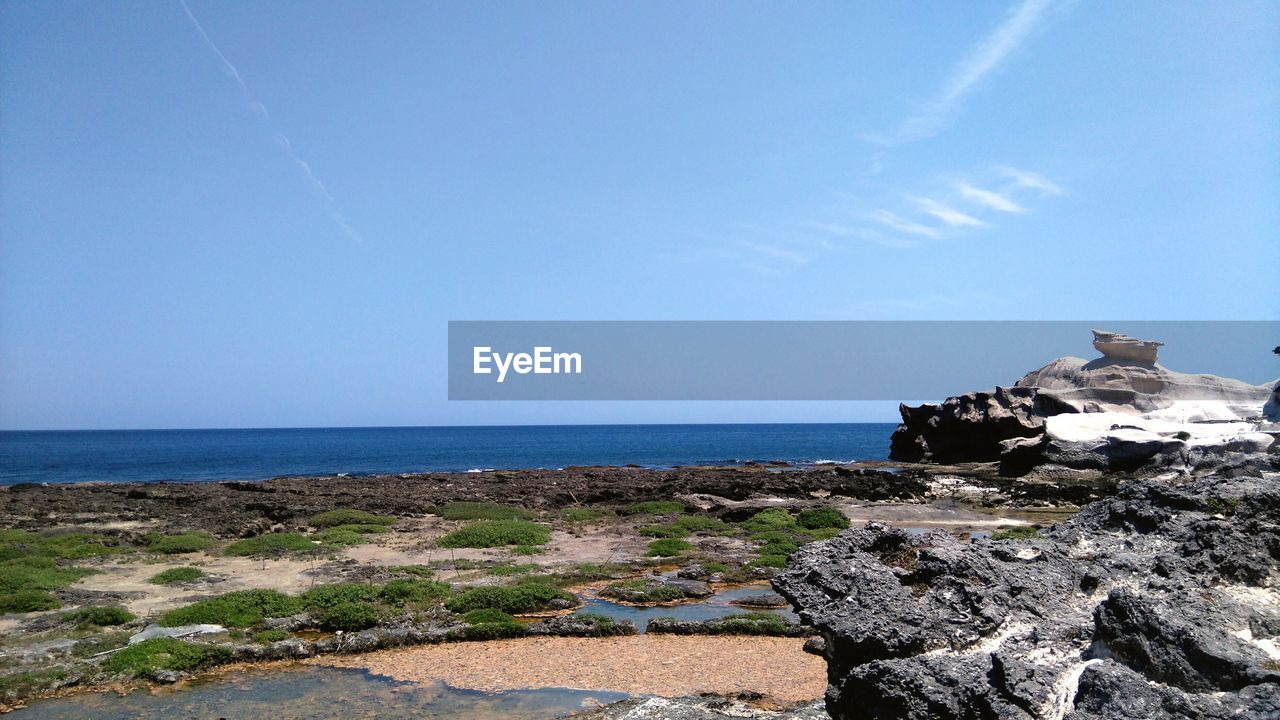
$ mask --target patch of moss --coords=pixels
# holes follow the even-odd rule
[[[16,592],[0,594],[0,614],[37,612],[56,609],[61,607],[61,602],[54,596],[47,592],[36,590],[25,590]]]
[[[797,524],[804,528],[813,529],[833,528],[842,530],[850,527],[850,522],[846,515],[837,508],[832,506],[823,506],[800,511],[796,517]]]
[[[217,541],[212,535],[206,532],[189,532],[169,535],[155,533],[147,535],[145,539],[147,552],[166,554],[181,554],[197,552],[206,550],[216,545]]]
[[[288,639],[292,635],[288,631],[281,629],[268,629],[252,634],[251,639],[255,642],[261,644],[268,644]]]
[[[494,609],[511,614],[529,613],[549,609],[556,600],[572,603],[577,602],[573,596],[553,585],[541,582],[534,582],[508,587],[479,587],[470,589],[454,596],[446,602],[446,608],[452,612],[464,614],[477,609]]]
[[[797,524],[796,519],[785,508],[768,508],[757,513],[742,524],[750,531],[761,532],[776,530],[785,530],[795,528]]]
[[[321,513],[310,518],[308,522],[311,526],[319,528],[327,528],[348,525],[362,525],[389,526],[396,522],[396,517],[378,515],[362,510],[347,508],[339,508]]]
[[[256,589],[231,592],[169,611],[159,618],[160,626],[171,627],[192,624],[215,624],[236,628],[251,627],[270,617],[286,617],[302,611],[306,606],[303,600],[272,590]]]
[[[550,541],[550,529],[545,526],[522,520],[481,520],[454,531],[438,539],[437,546],[448,548],[486,548],[510,545],[542,545]]]
[[[659,583],[642,580],[627,580],[611,583],[600,589],[599,596],[634,603],[660,603],[677,601],[685,598],[684,592],[678,588]]]
[[[647,555],[655,557],[673,557],[679,555],[693,547],[691,543],[683,540],[672,538],[664,538],[649,542]]]
[[[684,503],[674,500],[661,500],[657,501],[646,501],[635,503],[627,507],[623,511],[624,514],[629,515],[648,514],[653,515],[665,515],[684,512],[685,508]]]
[[[126,647],[108,657],[103,666],[107,671],[137,677],[147,675],[158,670],[167,670],[189,672],[201,670],[230,660],[230,651],[216,647],[190,644],[173,638],[154,638]]]
[[[73,618],[85,624],[101,627],[107,627],[121,625],[134,620],[136,616],[123,608],[111,606],[97,606],[84,608],[73,613]]]
[[[414,605],[431,602],[436,602],[447,598],[451,592],[451,587],[446,583],[427,580],[392,580],[381,587],[378,592],[378,597],[384,602],[392,606]]]
[[[1225,516],[1231,516],[1238,509],[1240,502],[1239,498],[1230,498],[1215,496],[1205,500],[1205,509],[1211,514],[1219,514]]]
[[[522,508],[507,506],[489,502],[454,501],[432,508],[429,512],[447,520],[531,520],[536,516],[531,512]]]
[[[991,540],[996,541],[1027,539],[1035,538],[1039,536],[1039,530],[1030,526],[1016,526],[1010,528],[1000,529],[992,533]]]
[[[275,532],[237,541],[229,545],[225,550],[226,554],[236,556],[266,557],[283,555],[295,552],[313,551],[317,549],[316,544],[308,537],[296,532]]]
[[[317,618],[317,624],[324,630],[351,632],[362,630],[372,627],[378,623],[379,617],[377,609],[371,604],[364,602],[341,602],[323,610]]]
[[[186,566],[167,569],[151,577],[148,582],[159,585],[171,585],[191,582],[205,576],[204,572],[198,568]]]

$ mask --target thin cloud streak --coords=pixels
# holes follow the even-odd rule
[[[1009,213],[1026,213],[1025,209],[1009,198],[997,192],[973,186],[967,183],[957,183],[956,190],[964,198],[991,209]]]
[[[966,98],[983,78],[995,70],[1025,41],[1057,0],[1024,0],[1011,8],[1003,21],[955,66],[948,81],[939,93],[925,105],[921,112],[905,119],[896,130],[888,136],[872,134],[863,135],[864,139],[881,144],[889,145],[932,137],[941,131]]]
[[[924,213],[934,217],[951,227],[983,227],[986,223],[972,216],[929,198],[913,197],[912,199]]]
[[[934,239],[940,239],[940,234],[936,229],[908,220],[889,211],[881,209],[872,215],[872,219],[890,228],[906,234],[917,235]]]
[[[1018,187],[1038,190],[1047,194],[1061,194],[1063,189],[1051,181],[1036,173],[1009,167],[1005,167],[1000,170],[1006,175],[1012,178]]]
[[[281,147],[289,160],[300,170],[311,186],[314,192],[324,200],[330,217],[343,233],[357,243],[363,243],[363,239],[349,223],[339,208],[335,198],[315,173],[310,164],[299,156],[288,137],[273,128],[270,114],[266,107],[252,92],[237,69],[220,50],[206,32],[187,4],[186,0],[179,0],[182,9],[200,37],[204,45],[218,61],[224,71],[236,84],[240,90],[250,111],[264,122],[272,135],[274,142]]]

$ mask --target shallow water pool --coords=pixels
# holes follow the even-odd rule
[[[792,621],[798,621],[796,614],[789,608],[750,608],[730,604],[734,600],[773,591],[769,584],[759,583],[724,589],[703,600],[691,601],[675,605],[653,606],[631,606],[592,596],[582,598],[584,605],[573,614],[589,613],[633,621],[641,632],[645,631],[651,619],[659,617],[672,617],[686,621],[705,621],[743,612],[766,612],[773,613]]]
[[[256,720],[269,717],[273,720],[389,718],[512,718],[516,720],[545,720],[627,698],[618,692],[559,689],[530,689],[491,693],[455,689],[440,683],[420,685],[378,677],[361,670],[298,666],[281,668],[251,668],[152,690],[140,689],[123,696],[113,693],[86,693],[35,702],[8,715],[15,720],[77,720],[88,717],[98,720],[121,720],[139,718],[224,718],[228,720]]]

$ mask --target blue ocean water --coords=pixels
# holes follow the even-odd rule
[[[650,467],[780,460],[797,464],[886,458],[893,424],[736,424],[346,428],[110,431],[0,431],[0,485],[54,482],[264,479],[280,475],[369,474],[486,469],[556,468],[572,465],[637,465]]]

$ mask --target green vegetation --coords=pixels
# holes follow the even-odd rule
[[[764,612],[749,612],[733,614],[708,622],[705,627],[709,631],[716,634],[771,635],[775,636],[786,634],[788,627],[784,620],[777,614]]]
[[[191,582],[205,576],[205,572],[195,567],[184,566],[167,569],[151,577],[148,582],[159,585],[171,585]]]
[[[840,534],[843,530],[839,528],[830,527],[828,528],[820,528],[808,530],[805,533],[811,540],[816,541],[824,540],[832,538]]]
[[[691,543],[683,540],[672,538],[664,538],[649,542],[647,555],[657,557],[673,557],[679,555],[693,547]]]
[[[762,532],[774,530],[786,530],[793,529],[797,526],[796,519],[784,508],[769,508],[759,512],[743,523],[744,528],[756,532]]]
[[[727,564],[719,562],[707,562],[702,564],[702,568],[709,573],[722,573],[727,572],[729,568]]]
[[[42,557],[68,559],[81,559],[129,552],[131,548],[123,544],[119,539],[95,533],[75,532],[70,533],[53,531],[37,533],[10,529],[0,531],[0,561],[33,557]]]
[[[61,602],[54,596],[47,592],[36,590],[24,590],[0,595],[0,614],[34,612],[57,609],[61,606]]]
[[[758,553],[762,555],[788,555],[796,551],[800,544],[794,536],[788,533],[780,531],[770,531],[753,534],[751,539],[763,543],[756,548]]]
[[[448,520],[531,520],[535,517],[533,513],[521,508],[511,507],[489,502],[478,502],[456,501],[432,508],[431,513]]]
[[[1226,498],[1218,496],[1208,498],[1205,502],[1206,510],[1211,514],[1219,514],[1225,516],[1231,516],[1238,508],[1240,502],[1239,498]]]
[[[511,550],[511,554],[526,556],[542,554],[545,550],[541,547],[536,545],[521,544],[514,546]]]
[[[84,608],[72,614],[71,618],[79,621],[84,624],[102,627],[122,625],[135,619],[133,614],[121,607],[105,606]]]
[[[847,529],[850,525],[850,521],[838,508],[830,506],[823,506],[815,508],[803,510],[796,516],[796,521],[801,527],[809,529]]]
[[[71,650],[72,657],[88,658],[126,645],[132,633],[127,631],[96,633],[78,640]]]
[[[671,500],[669,501],[646,501],[633,504],[624,509],[623,513],[627,515],[649,514],[654,515],[664,515],[684,512],[685,508],[683,503],[678,501]]]
[[[1010,528],[1000,529],[992,533],[991,538],[993,541],[997,541],[1038,538],[1039,532],[1036,528],[1029,526],[1016,526]]]
[[[678,588],[660,583],[636,579],[622,581],[608,584],[599,591],[599,596],[634,603],[661,603],[682,600],[685,596],[683,591]]]
[[[451,548],[485,548],[509,545],[542,545],[550,541],[550,531],[547,527],[523,520],[481,520],[454,531],[438,539],[437,543],[440,547]]]
[[[759,568],[784,568],[786,563],[787,555],[778,555],[760,555],[756,558],[747,564]]]
[[[217,541],[212,535],[206,532],[187,532],[167,535],[155,533],[147,535],[145,539],[148,552],[164,554],[180,554],[197,552],[206,550],[216,545]]]
[[[293,532],[275,532],[237,541],[229,545],[225,551],[227,555],[240,556],[264,557],[288,554],[292,552],[312,551],[316,549],[316,544],[309,538],[301,534]]]
[[[366,629],[377,624],[379,617],[377,609],[372,605],[366,602],[343,601],[323,610],[317,619],[319,627],[326,630],[352,632]]]
[[[321,531],[312,536],[316,540],[327,546],[334,546],[347,547],[365,544],[370,541],[365,534],[347,529],[347,525]]]
[[[346,525],[370,525],[382,527],[391,525],[396,522],[396,517],[378,515],[361,510],[346,508],[339,508],[315,515],[309,519],[309,524],[314,527],[321,528],[328,528]]]
[[[460,636],[469,640],[487,640],[520,636],[526,634],[526,627],[509,614],[492,608],[482,608],[467,612],[464,616],[464,620],[469,626],[461,630]]]
[[[303,601],[273,590],[256,589],[231,592],[169,611],[160,617],[159,622],[161,626],[171,627],[192,624],[216,624],[236,628],[244,628],[259,624],[268,617],[286,617],[300,612],[305,606]]]
[[[427,580],[392,580],[379,589],[379,598],[384,602],[390,605],[400,606],[407,605],[417,605],[425,603],[434,603],[448,597],[451,591],[450,586],[445,583]]]
[[[452,612],[463,614],[479,609],[493,609],[512,614],[535,612],[549,609],[556,600],[572,603],[577,601],[572,595],[548,583],[542,582],[529,582],[510,587],[479,587],[470,589],[454,596],[446,602],[446,608]]]
[[[298,598],[305,607],[326,609],[343,603],[366,602],[374,600],[379,596],[379,589],[375,586],[363,583],[337,583],[317,586],[301,594]]]
[[[194,671],[204,669],[228,660],[230,655],[228,651],[214,647],[189,644],[173,638],[153,638],[127,647],[112,655],[103,663],[103,667],[110,672],[121,673],[137,677],[149,674],[157,670]]]
[[[288,639],[292,634],[282,629],[268,629],[252,634],[251,639],[255,642],[261,644],[268,644]]]
[[[561,516],[565,521],[575,523],[587,523],[596,522],[615,517],[617,513],[612,510],[607,508],[581,507],[575,508],[566,508],[562,511]]]
[[[38,693],[53,688],[67,677],[67,671],[61,668],[17,673],[0,676],[0,700],[10,703],[26,698]]]

